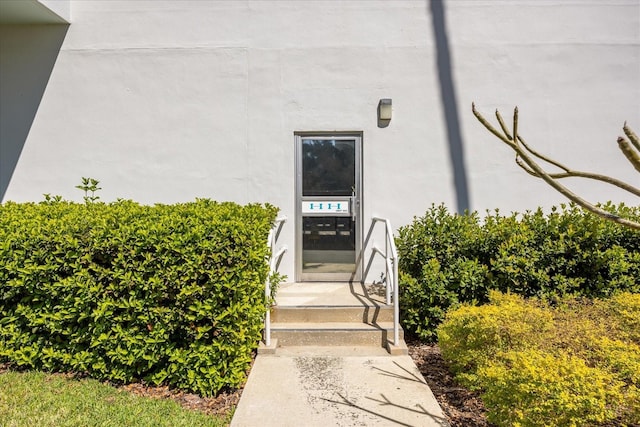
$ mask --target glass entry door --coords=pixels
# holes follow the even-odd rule
[[[297,259],[296,280],[303,281],[360,281],[360,275],[356,263],[360,247],[361,226],[360,222],[361,160],[361,136],[330,136],[296,135],[297,177],[296,181],[297,201],[296,235],[297,241],[296,255]]]

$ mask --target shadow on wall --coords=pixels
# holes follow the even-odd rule
[[[62,44],[68,29],[68,25],[0,25],[0,202],[3,200],[28,135]]]
[[[443,0],[428,0],[428,12],[431,16],[437,54],[437,66],[441,100],[445,117],[450,159],[452,165],[454,184],[456,193],[456,209],[459,214],[470,208],[470,201],[464,155],[464,147],[460,125],[455,87],[453,79],[450,53]]]

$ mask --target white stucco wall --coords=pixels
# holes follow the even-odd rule
[[[49,9],[62,19],[67,22],[71,22],[71,0],[36,0],[40,3]]]
[[[2,0],[0,3],[0,24],[66,24],[70,22],[70,0]]]
[[[489,117],[497,107],[508,117],[514,105],[520,105],[520,131],[531,145],[577,168],[611,173],[640,185],[640,179],[617,151],[615,141],[625,120],[640,133],[640,0],[508,0],[452,0],[444,2],[444,28],[430,1],[201,1],[71,1],[72,22],[58,51],[50,45],[32,49],[40,56],[58,54],[23,142],[18,139],[9,110],[21,92],[2,98],[0,147],[12,147],[0,164],[8,171],[3,200],[40,200],[45,192],[80,201],[82,195],[74,186],[86,175],[100,180],[102,201],[130,198],[143,203],[190,201],[197,197],[241,202],[271,202],[294,220],[294,131],[363,131],[364,216],[389,216],[395,226],[404,225],[433,203],[443,202],[455,210],[461,206],[453,174],[466,178],[470,209],[522,210],[562,203],[562,197],[518,169],[510,152],[480,126],[470,112],[472,100]],[[25,84],[15,62],[26,61],[16,48],[24,37],[24,28],[0,25],[0,86]],[[590,199],[624,201],[637,204],[638,200],[605,187],[583,184],[575,186]],[[393,98],[393,118],[388,128],[377,128],[376,109],[379,98]],[[453,166],[450,145],[452,129],[461,135],[464,163]],[[294,248],[292,220],[282,235],[283,242]],[[283,272],[293,278],[293,255],[283,262]],[[450,69],[442,57],[448,52]]]

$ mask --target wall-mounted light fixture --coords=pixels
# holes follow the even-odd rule
[[[378,127],[387,127],[391,121],[392,115],[392,99],[388,98],[383,98],[385,99],[380,99],[378,106]]]
[[[392,99],[380,99],[378,108],[379,110],[379,119],[384,120],[391,120],[392,116]]]

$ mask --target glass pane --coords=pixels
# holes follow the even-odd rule
[[[303,196],[351,196],[354,190],[355,184],[355,140],[346,140],[302,139],[302,154]]]
[[[303,272],[308,273],[350,273],[354,271],[355,267],[355,221],[350,217],[339,216],[335,217],[303,217]]]

